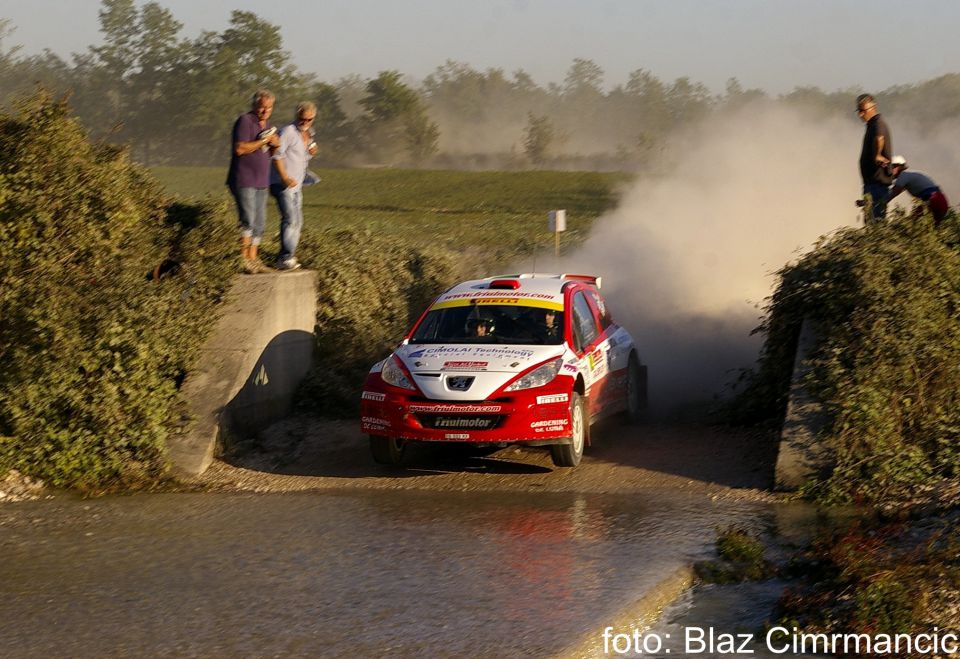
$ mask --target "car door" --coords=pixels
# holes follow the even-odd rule
[[[603,391],[602,400],[604,406],[622,408],[626,401],[626,380],[630,353],[633,348],[629,335],[614,322],[605,301],[599,291],[590,289],[587,294],[596,311],[602,337],[600,345],[604,353],[607,365],[607,374],[601,385]]]
[[[608,371],[607,355],[604,349],[604,339],[599,327],[596,307],[591,302],[585,290],[574,291],[571,302],[572,314],[571,321],[575,352],[579,361],[580,371],[583,375],[588,399],[588,412],[592,416],[600,412],[604,406],[604,390],[603,383]]]

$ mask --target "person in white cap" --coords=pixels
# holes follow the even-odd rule
[[[895,155],[891,160],[891,167],[894,180],[887,201],[890,201],[906,189],[913,196],[925,202],[934,219],[937,226],[949,211],[949,204],[940,187],[927,175],[917,171],[907,171],[908,165],[904,155]]]

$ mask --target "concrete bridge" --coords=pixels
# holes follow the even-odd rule
[[[187,406],[182,431],[168,441],[168,455],[175,472],[182,476],[197,476],[208,468],[219,448],[230,442],[230,437],[247,437],[289,414],[297,386],[312,366],[315,341],[316,295],[315,271],[299,270],[292,272],[237,276],[234,280],[222,316],[202,349],[198,365],[187,375],[182,393]]]

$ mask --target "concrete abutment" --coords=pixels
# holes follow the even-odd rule
[[[242,437],[254,434],[289,413],[296,388],[312,366],[315,345],[316,301],[316,272],[299,270],[292,272],[235,276],[221,316],[202,349],[197,364],[187,377],[181,390],[189,419],[183,432],[172,437],[168,443],[168,456],[174,472],[181,476],[195,476],[204,472],[213,460],[220,445],[230,436]]]

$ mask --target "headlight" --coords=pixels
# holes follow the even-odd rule
[[[558,358],[533,370],[517,380],[505,389],[505,391],[517,391],[542,386],[552,381],[556,376],[559,371],[562,364],[562,358]]]
[[[409,380],[402,369],[396,361],[395,357],[392,354],[384,363],[381,372],[381,378],[387,383],[397,387],[414,390],[414,386]]]

